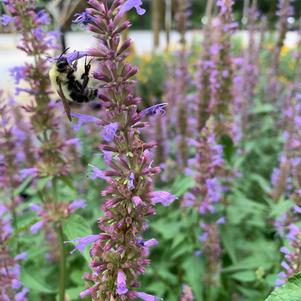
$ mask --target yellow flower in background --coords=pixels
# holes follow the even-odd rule
[[[289,52],[291,50],[288,46],[284,45],[281,49],[280,53],[280,57],[282,57],[286,56]]]
[[[283,76],[279,76],[278,78],[280,82],[284,84],[288,84],[289,82],[287,78]]]

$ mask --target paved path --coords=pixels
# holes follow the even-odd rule
[[[7,86],[11,86],[13,82],[9,75],[9,69],[15,66],[22,65],[28,58],[21,51],[16,49],[16,45],[19,39],[19,36],[15,34],[1,34],[0,39],[0,88],[7,89]],[[67,36],[67,45],[70,46],[71,50],[84,50],[95,45],[95,39],[88,34],[84,33],[69,33]],[[140,54],[142,53],[151,52],[152,48],[152,33],[149,31],[132,31],[129,36],[133,39],[136,51]],[[200,40],[200,31],[190,31],[187,35],[187,39],[188,43]],[[288,33],[286,42],[288,46],[292,47],[296,44],[297,38],[297,33],[293,32]],[[179,40],[179,35],[175,32],[171,32],[171,47],[175,46]],[[163,31],[160,36],[161,50],[165,49],[165,36]],[[246,32],[240,32],[240,34],[245,41],[246,36]]]

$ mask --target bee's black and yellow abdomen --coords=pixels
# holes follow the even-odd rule
[[[94,89],[87,87],[89,80],[89,71],[91,66],[90,63],[85,66],[85,70],[78,79],[75,67],[68,63],[66,59],[62,57],[57,62],[51,69],[49,74],[52,84],[57,91],[62,90],[62,93],[67,101],[71,102],[82,103],[89,102],[95,100],[97,96],[97,89]],[[60,85],[61,88],[57,87]]]

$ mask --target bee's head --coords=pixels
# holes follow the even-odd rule
[[[58,58],[56,64],[57,68],[59,72],[65,72],[69,64],[66,57],[62,56],[63,57]]]

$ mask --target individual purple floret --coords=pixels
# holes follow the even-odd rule
[[[142,8],[141,7],[143,3],[142,4],[142,0],[128,0],[124,2],[125,3],[121,5],[119,13],[122,14],[123,14],[128,11],[129,11],[133,8],[135,8],[137,12],[137,14],[141,15],[145,14],[146,10]]]

